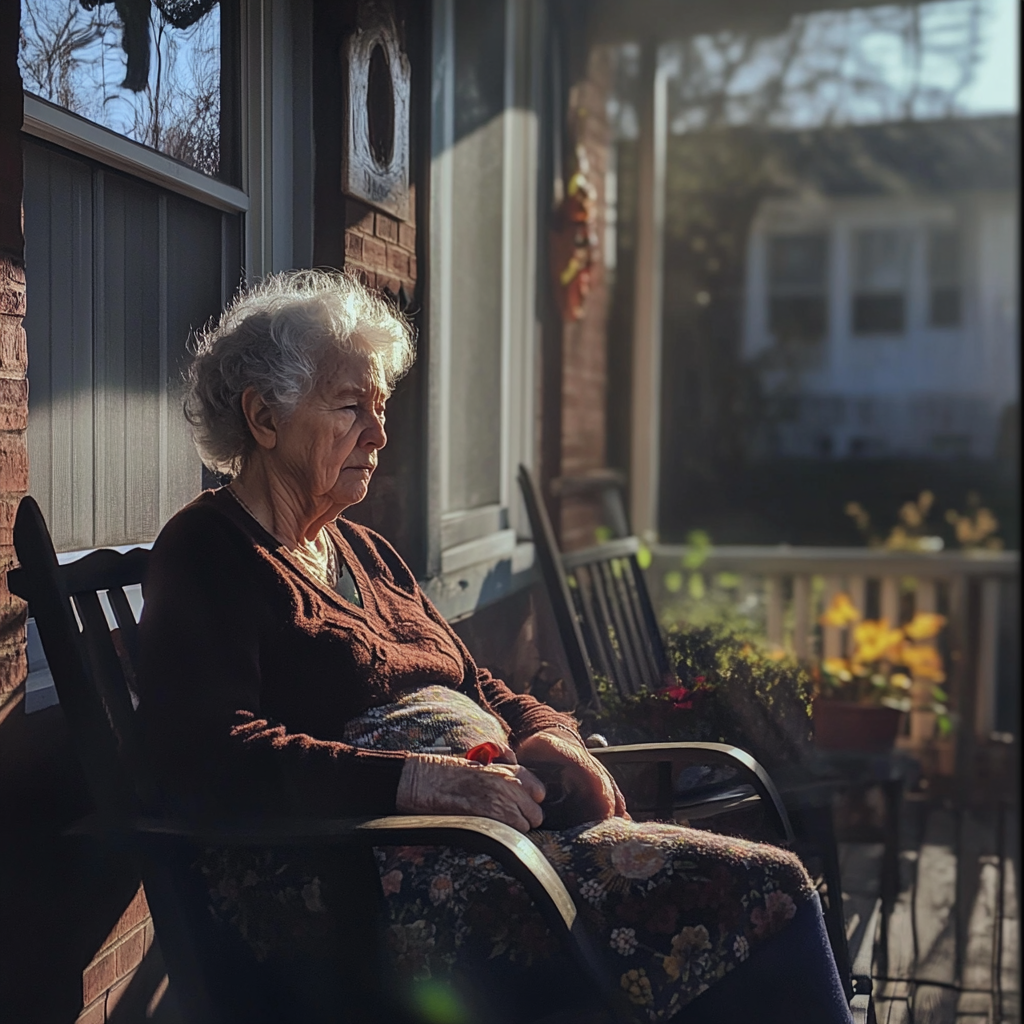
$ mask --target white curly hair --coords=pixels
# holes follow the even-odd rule
[[[187,373],[183,406],[199,455],[208,467],[230,477],[238,474],[255,444],[242,411],[242,394],[253,387],[267,404],[290,413],[313,388],[323,356],[330,350],[367,356],[377,385],[388,394],[414,361],[414,336],[408,321],[384,298],[368,289],[351,274],[327,270],[298,270],[270,275],[252,288],[240,291],[218,318],[196,336],[193,359]]]

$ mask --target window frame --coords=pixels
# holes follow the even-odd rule
[[[451,398],[453,290],[451,273],[454,238],[452,215],[455,201],[452,146],[454,141],[454,0],[436,0],[433,11],[433,111],[431,133],[429,351],[430,400],[428,413],[429,461],[427,576],[442,579],[453,573],[474,576],[501,561],[511,560],[513,575],[532,566],[533,549],[516,479],[518,463],[533,464],[535,447],[534,400],[537,338],[537,159],[539,144],[539,66],[543,20],[541,5],[505,0],[505,67],[503,125],[501,313],[500,456],[498,502],[470,509],[453,509],[448,506],[451,475],[449,406]],[[466,598],[471,608],[477,586],[466,584]]]

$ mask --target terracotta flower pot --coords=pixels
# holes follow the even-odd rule
[[[884,752],[893,748],[903,713],[896,709],[880,706],[865,706],[857,703],[816,698],[813,703],[813,714],[815,741],[817,748],[831,750],[852,750],[872,752]]]

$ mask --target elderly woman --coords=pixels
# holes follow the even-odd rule
[[[491,817],[530,834],[562,876],[604,949],[612,979],[643,1020],[686,1019],[740,1020],[755,984],[759,1019],[826,1023],[848,1019],[810,881],[796,857],[776,848],[670,825],[633,823],[613,779],[584,746],[573,719],[512,690],[477,665],[386,539],[339,517],[366,496],[385,437],[385,407],[392,388],[414,359],[410,328],[386,303],[349,277],[323,271],[276,275],[238,298],[200,339],[184,406],[203,462],[231,478],[229,485],[203,493],[168,523],[154,546],[140,634],[140,715],[168,802],[187,814],[292,813],[344,816],[402,813],[470,814]],[[520,887],[492,862],[449,849],[378,850],[395,963],[410,977],[504,978],[509,993],[551,961],[550,939]],[[272,972],[307,957],[324,965],[336,948],[328,893],[314,855],[208,851],[199,861],[214,912]],[[499,756],[487,766],[462,756],[483,741]],[[784,951],[804,958],[798,975],[775,964]],[[538,776],[557,781],[557,805]]]

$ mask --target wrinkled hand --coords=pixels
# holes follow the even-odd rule
[[[564,789],[570,794],[583,821],[595,821],[615,817],[629,817],[624,798],[610,773],[590,753],[582,742],[559,728],[535,733],[517,747],[516,755],[521,765],[537,767],[538,772],[547,767],[558,765]]]
[[[540,805],[545,795],[544,786],[528,769],[516,764],[493,763],[485,766],[459,757],[427,754],[410,754],[401,773],[395,807],[399,813],[420,814],[459,814],[494,818],[524,833],[539,826],[544,819]]]

